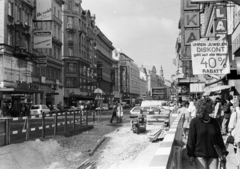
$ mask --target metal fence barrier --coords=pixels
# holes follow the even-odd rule
[[[88,125],[88,121],[89,113],[92,113],[92,120],[94,124],[95,120],[96,112],[85,111],[77,110],[72,110],[70,111],[66,111],[52,112],[49,114],[45,114],[33,116],[13,117],[4,117],[0,119],[0,146],[9,145],[11,142],[11,135],[15,135],[25,133],[25,141],[28,141],[29,139],[30,132],[41,130],[42,132],[42,138],[45,138],[46,134],[45,130],[48,129],[53,128],[53,134],[57,136],[59,126],[64,126],[64,132],[67,132],[68,128],[68,124],[72,124],[72,130],[76,130],[77,123],[79,127],[83,127],[84,123],[87,127]],[[15,121],[24,121],[23,129],[11,131],[11,124]],[[31,128],[30,126],[31,122],[31,119],[41,119],[42,123],[40,127],[35,127]],[[53,117],[53,123],[51,124],[46,124],[46,120],[50,118],[48,117]],[[64,122],[59,122],[59,117],[64,117]],[[72,117],[71,119],[67,118],[71,116]]]

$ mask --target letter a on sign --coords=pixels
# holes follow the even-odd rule
[[[199,40],[200,38],[200,30],[198,29],[191,30],[189,29],[190,30],[185,30],[184,35],[185,39],[184,43],[185,41],[185,45],[191,45],[191,41],[192,42],[196,40]]]

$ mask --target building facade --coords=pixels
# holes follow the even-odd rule
[[[145,69],[142,65],[139,69],[140,73],[139,83],[140,85],[140,100],[145,100],[148,93],[148,89],[147,76],[147,72],[146,67]]]
[[[115,82],[115,77],[114,79],[115,73],[115,68],[113,63],[114,61],[112,57],[112,52],[114,49],[114,48],[111,41],[105,36],[101,30],[97,27],[97,33],[98,31],[96,42],[96,52],[97,62],[100,62],[102,65],[102,77],[98,84],[100,85],[98,86],[103,92],[103,96],[102,94],[103,99],[103,103],[107,103],[111,105],[113,104],[114,99],[113,90]]]
[[[93,94],[97,86],[96,79],[96,57],[95,53],[96,41],[96,36],[95,16],[91,14],[89,10],[83,10],[81,6],[81,1],[67,0],[64,5],[63,10],[63,18],[64,22],[63,35],[63,40],[64,44],[63,53],[64,66],[65,92],[64,96],[65,100],[65,105],[72,105],[76,106],[83,100],[94,100],[95,96]]]

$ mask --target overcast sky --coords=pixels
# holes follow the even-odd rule
[[[176,72],[176,66],[172,64],[175,57],[175,49],[176,39],[179,32],[178,27],[178,23],[180,16],[180,0],[82,0],[82,6],[84,10],[89,9],[91,13],[96,15],[96,24],[112,43],[114,47],[120,49],[128,56],[133,59],[138,66],[144,65],[149,71],[154,65],[157,70],[157,74],[160,74],[160,67],[162,66],[164,70],[164,77],[169,80],[171,80],[171,75]]]

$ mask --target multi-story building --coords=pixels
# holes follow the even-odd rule
[[[63,106],[63,96],[64,92],[62,72],[63,65],[62,60],[62,22],[62,6],[65,2],[62,0],[51,0],[50,4],[45,4],[45,2],[50,2],[48,1],[37,0],[35,6],[36,4],[36,10],[34,13],[34,27],[33,25],[34,33],[34,48],[33,52],[35,56],[37,62],[36,69],[37,78],[34,78],[33,81],[36,84],[40,85],[40,87],[43,92],[41,95],[37,94],[37,100],[40,100],[42,104],[51,105],[55,105],[59,104]],[[45,46],[38,46],[35,44],[40,44],[45,41],[41,41],[39,34],[47,32],[51,32],[50,38],[51,44],[49,47]],[[39,13],[50,9],[50,19],[39,19]]]
[[[139,69],[140,71],[140,78],[139,80],[140,84],[139,82],[140,86],[140,96],[139,96],[141,100],[144,100],[146,97],[148,93],[148,89],[147,76],[147,72],[146,67],[145,69],[142,65]]]
[[[133,104],[138,103],[139,99],[140,99],[139,96],[140,92],[139,79],[140,75],[138,67],[134,62],[134,60],[133,60],[125,54],[121,52],[120,55],[120,80],[122,100],[130,104]]]
[[[11,102],[17,109],[21,105],[19,104],[25,102],[29,102],[33,103],[40,102],[40,100],[36,100],[35,95],[43,92],[38,85],[33,83],[33,79],[37,76],[36,67],[35,56],[32,49],[32,37],[33,23],[34,3],[30,1],[23,0],[15,1],[8,0],[4,0],[0,2],[0,44],[1,42],[0,50],[1,48],[0,57],[0,97],[1,103],[7,101]]]
[[[64,60],[65,96],[65,104],[76,105],[82,100],[93,100],[94,96],[93,94],[96,87],[96,57],[95,53],[97,30],[96,32],[95,20],[95,16],[91,14],[89,10],[83,10],[81,6],[81,1],[67,0],[64,5],[63,12],[64,23],[63,36],[64,48],[63,52]]]
[[[103,92],[103,103],[107,103],[112,104],[114,100],[113,90],[115,82],[115,78],[113,78],[113,75],[115,75],[115,67],[112,66],[115,65],[116,61],[113,60],[112,56],[112,52],[114,49],[114,48],[111,41],[108,39],[98,27],[96,27],[96,29],[98,33],[96,39],[96,52],[97,62],[101,62],[102,64],[102,78],[99,82],[99,86],[98,86]],[[114,61],[114,65],[113,63]]]
[[[114,49],[112,53],[112,57],[114,61],[115,60],[117,62],[113,62],[113,66],[115,69],[115,81],[113,89],[114,100],[116,101],[120,101],[121,100],[120,85],[120,61],[119,63],[120,57],[120,52],[116,49]]]

